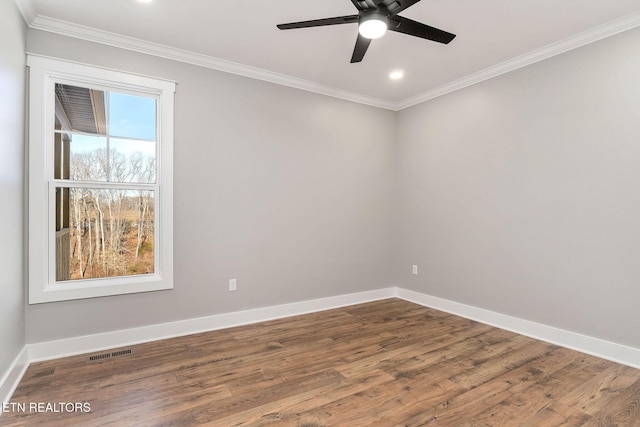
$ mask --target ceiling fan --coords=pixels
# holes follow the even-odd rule
[[[356,63],[362,60],[372,40],[381,37],[388,30],[447,44],[454,39],[457,35],[396,15],[421,0],[350,0],[358,10],[358,14],[345,16],[296,22],[277,25],[279,29],[283,30],[342,24],[358,23],[359,32],[350,63]]]

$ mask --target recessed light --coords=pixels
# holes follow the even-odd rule
[[[154,0],[137,0],[138,2],[143,3],[150,3]]]
[[[393,80],[399,80],[403,78],[404,76],[404,71],[402,70],[394,70],[389,74],[389,78]]]

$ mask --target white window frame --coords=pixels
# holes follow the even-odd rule
[[[27,62],[29,69],[29,102],[28,185],[29,304],[33,304],[162,290],[173,289],[173,135],[175,82],[35,55],[28,55]],[[134,92],[157,99],[157,114],[156,183],[148,186],[154,191],[155,209],[154,244],[154,273],[109,278],[87,279],[56,282],[55,225],[55,187],[61,185],[61,181],[54,179],[55,82],[102,88],[111,91]],[[113,188],[110,183],[99,185],[71,182],[66,181],[63,185],[72,187]]]

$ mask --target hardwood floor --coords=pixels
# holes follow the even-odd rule
[[[393,299],[129,347],[134,353],[91,362],[86,355],[32,364],[14,394],[11,404],[24,403],[28,413],[10,412],[0,416],[2,426],[161,426],[267,426],[503,426],[640,426],[640,371],[401,300]],[[29,404],[36,402],[89,402],[90,412],[29,413]]]

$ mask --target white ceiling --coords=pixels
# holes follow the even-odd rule
[[[437,92],[448,85],[461,85],[518,67],[620,31],[640,25],[640,0],[423,0],[406,10],[400,15],[458,34],[449,46],[397,33],[390,33],[372,43],[363,61],[357,65],[349,62],[357,34],[357,24],[351,24],[283,31],[276,28],[279,23],[355,14],[357,10],[349,0],[154,0],[149,5],[132,0],[15,0],[32,27],[114,43],[115,40],[143,51],[195,58],[218,68],[275,81],[281,78],[284,83],[334,95],[392,108]],[[394,69],[404,69],[405,79],[392,82],[387,76]],[[132,40],[91,30],[100,30],[140,40]],[[216,67],[219,60],[230,61],[237,64]],[[164,46],[144,44],[141,40]]]

